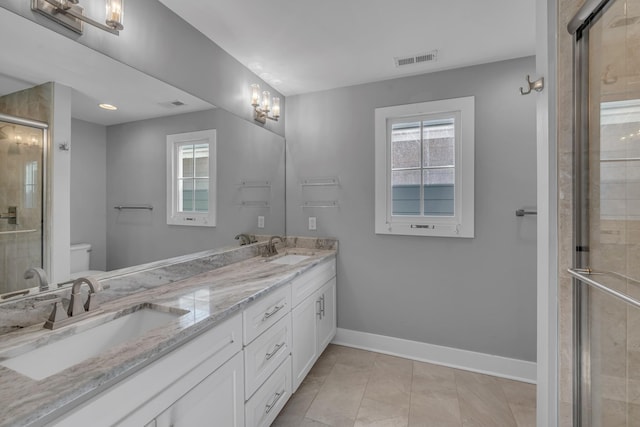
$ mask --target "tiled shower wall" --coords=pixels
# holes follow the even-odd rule
[[[34,229],[38,231],[22,234],[0,234],[0,294],[36,285],[24,281],[23,274],[29,267],[42,265],[41,237],[42,216],[42,198],[38,196],[32,198],[30,207],[25,206],[26,201],[23,196],[24,176],[23,166],[29,161],[40,158],[42,146],[41,132],[34,132],[38,137],[32,140],[31,136],[24,135],[23,141],[19,146],[12,142],[0,142],[0,182],[3,186],[0,192],[0,212],[6,212],[9,206],[18,206],[18,225],[10,225],[7,220],[0,220],[0,231]],[[0,97],[0,112],[9,115],[49,123],[51,123],[53,95],[53,85],[48,83]],[[41,164],[38,170],[38,181],[44,169]]]

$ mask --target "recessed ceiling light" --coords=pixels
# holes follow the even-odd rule
[[[102,103],[98,105],[100,106],[99,107],[106,110],[114,111],[118,109],[116,106],[110,104]]]

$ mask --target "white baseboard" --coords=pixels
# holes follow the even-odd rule
[[[345,329],[338,328],[337,333],[332,342],[337,344],[425,362],[511,379],[536,384],[536,363],[532,362],[464,350],[397,338]]]

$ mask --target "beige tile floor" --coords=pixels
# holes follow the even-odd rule
[[[536,390],[535,385],[435,365],[331,344],[321,356],[298,390],[291,398],[274,423],[273,427],[323,426],[428,427],[535,427]]]

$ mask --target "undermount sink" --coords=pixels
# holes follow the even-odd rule
[[[310,258],[310,256],[304,255],[292,254],[288,254],[277,258],[270,261],[268,261],[275,264],[288,265],[294,265],[300,262]]]
[[[4,366],[36,380],[41,380],[111,349],[126,342],[140,337],[153,329],[167,324],[188,312],[187,310],[174,310],[165,308],[161,311],[150,304],[143,304],[138,310],[77,333],[7,359],[0,361],[0,365]]]

